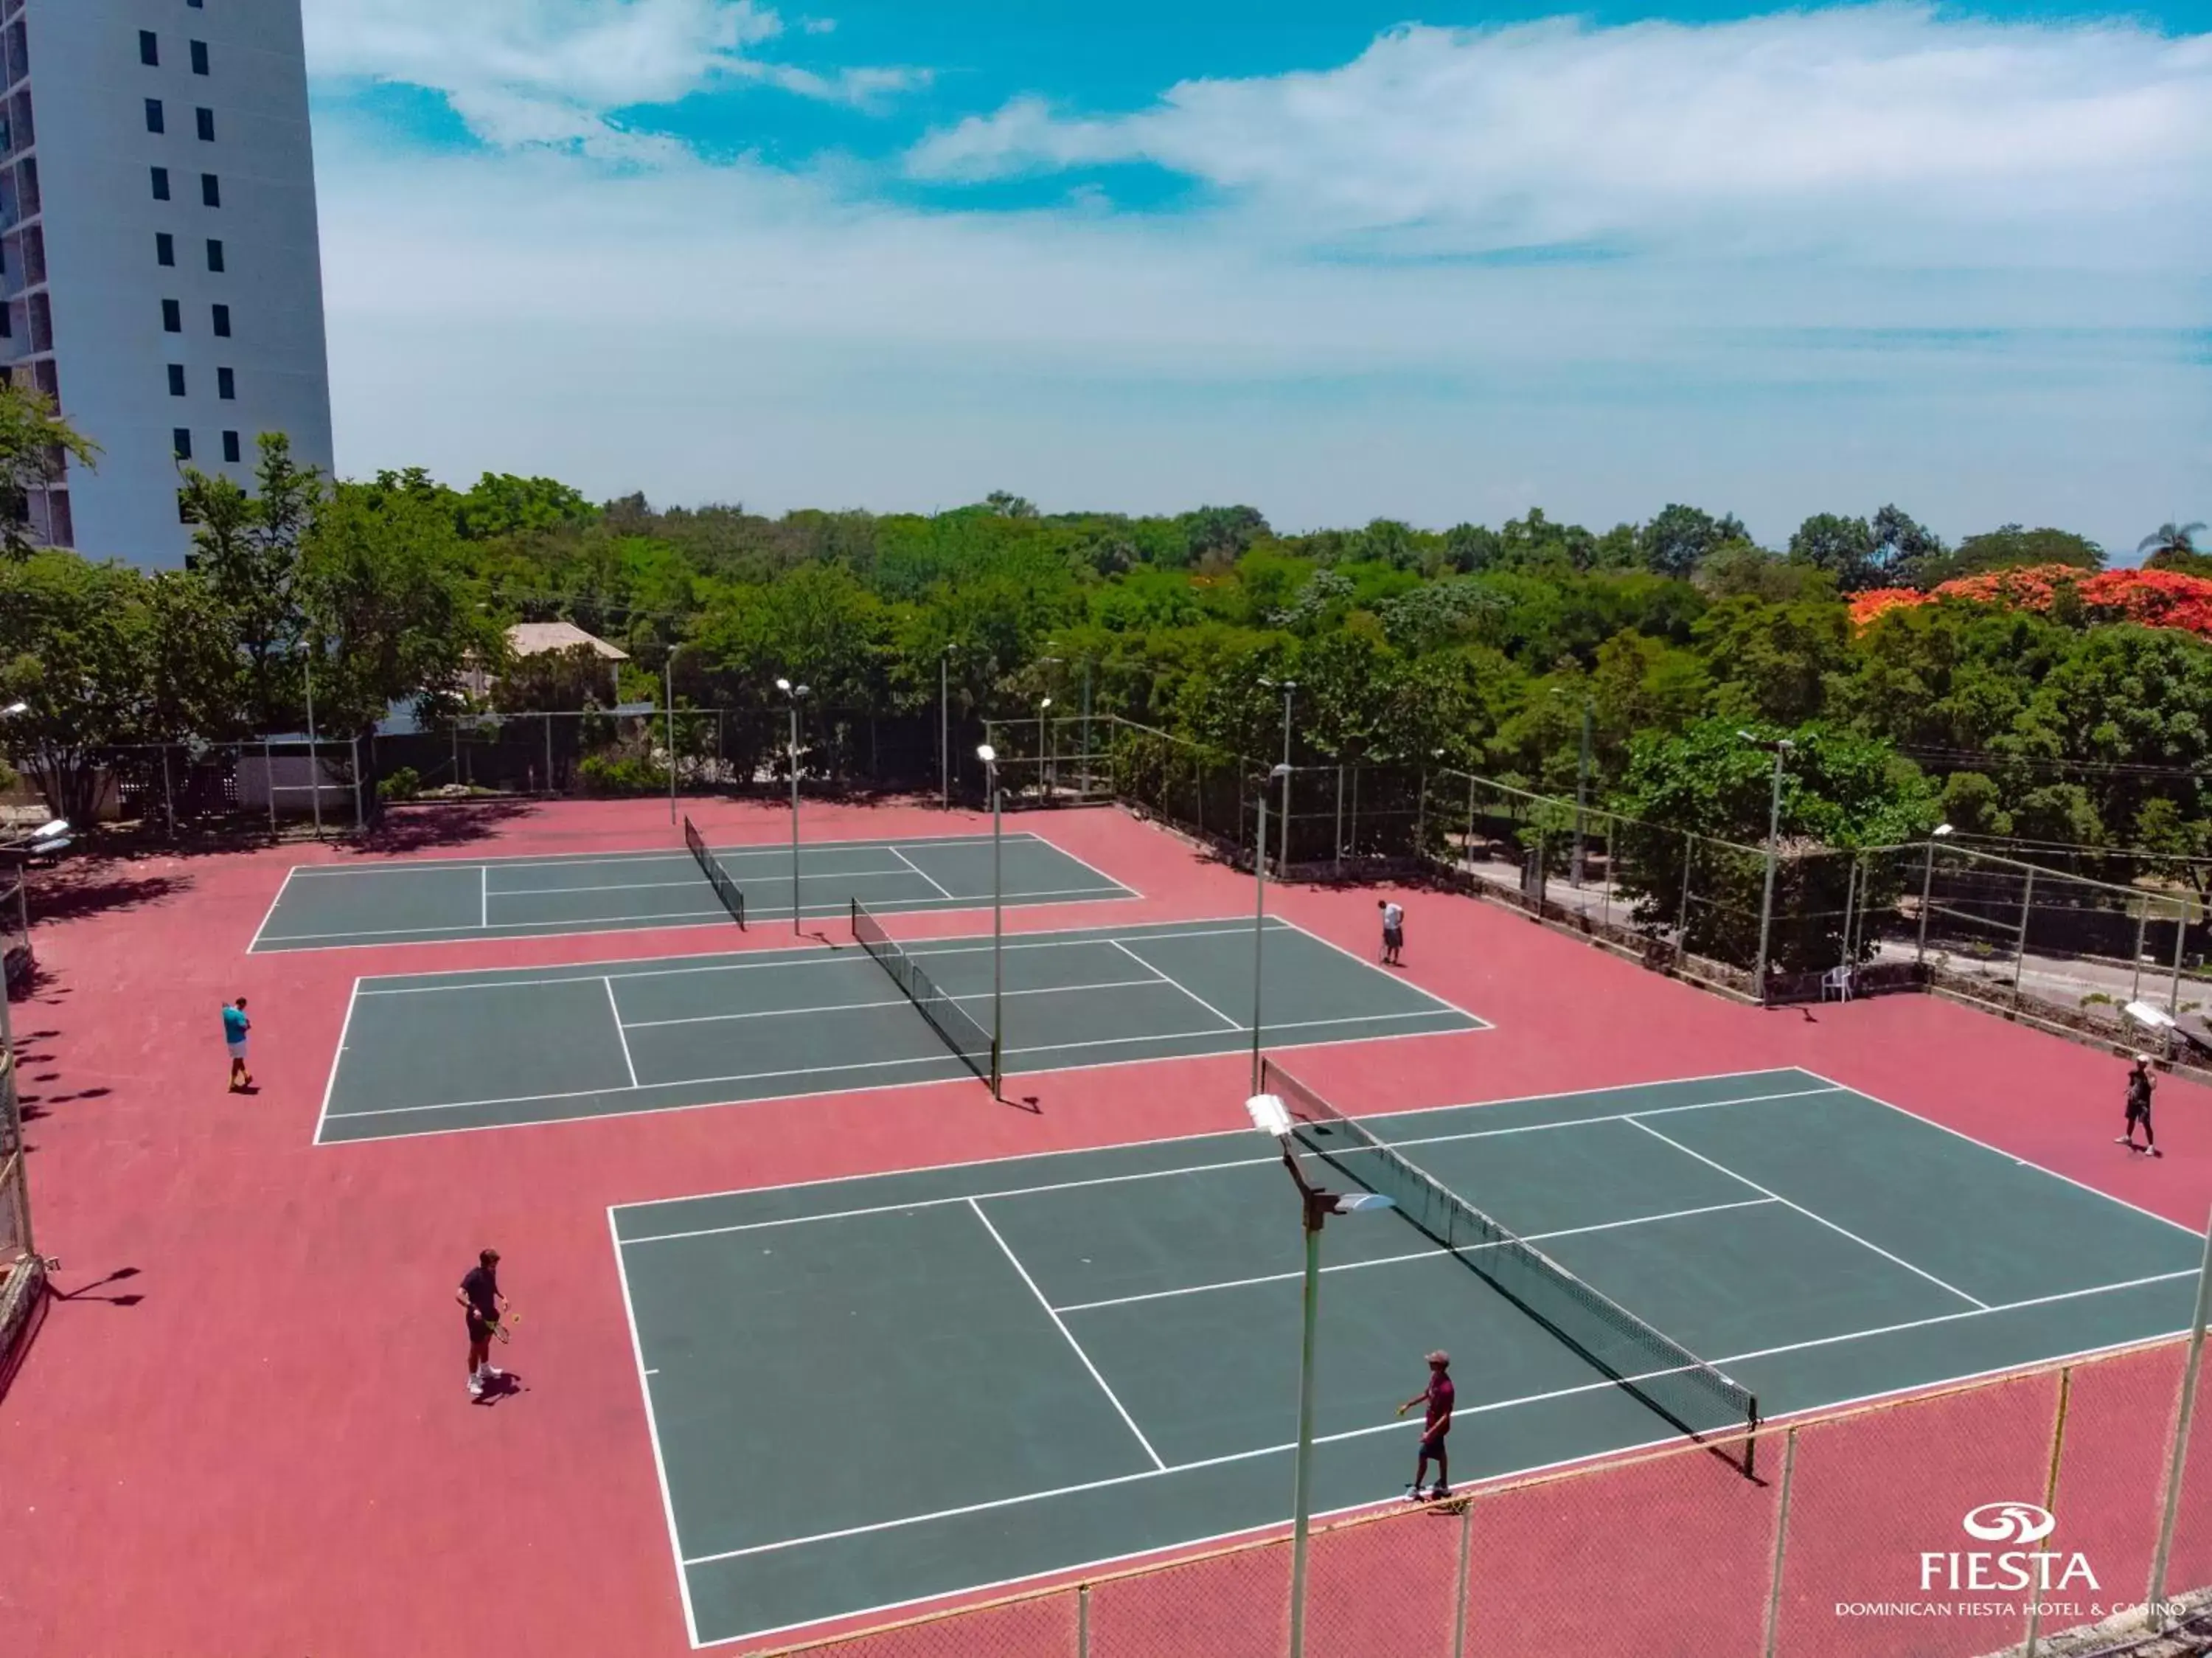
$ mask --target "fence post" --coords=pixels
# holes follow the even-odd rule
[[[1474,844],[1475,837],[1477,801],[1475,780],[1470,776],[1468,783],[1468,819],[1467,832],[1462,850],[1462,858],[1466,863],[1471,879],[1474,875]],[[1460,860],[1455,860],[1454,868],[1457,868]]]
[[[2058,1393],[2043,1505],[2047,1513],[2056,1513],[2058,1483],[2069,1400],[2072,1367],[2069,1366],[2060,1371]],[[2041,1597],[2031,1594],[2022,1658],[2037,1658],[2041,1620]]]
[[[1692,887],[1695,837],[1692,832],[1685,831],[1685,852],[1680,899],[1678,911],[1677,940],[1678,957],[1687,957],[1687,917]]]
[[[2209,1310],[2208,1301],[2212,1301],[2212,1222],[2208,1222],[2207,1248],[2200,1271],[2163,1500],[2162,1511],[2146,1600],[2146,1623],[2162,1631],[2167,1621],[2161,1606],[2179,1503]]]
[[[1363,765],[1356,764],[1351,768],[1351,811],[1350,850],[1355,863],[1358,856],[1357,847],[1359,786]]]
[[[1089,1633],[1091,1585],[1082,1582],[1077,1588],[1077,1619],[1076,1658],[1087,1658],[1090,1643]]]
[[[2188,900],[2185,896],[2178,902],[2175,944],[2172,960],[2168,1009],[2170,1019],[2178,1018],[2182,965],[2188,913]],[[2172,1031],[2170,1024],[2166,1034],[2166,1054],[2170,1060],[2172,1049]]]
[[[1423,767],[1419,774],[1416,826],[1413,847],[1416,861],[1421,861],[1425,856],[1426,770]]]
[[[165,741],[161,747],[165,817],[169,837],[174,838],[177,830],[175,810],[172,794],[168,747]]]
[[[1778,1498],[1774,1544],[1771,1556],[1769,1593],[1762,1649],[1765,1658],[1774,1658],[1778,1649],[1779,1623],[1798,1432],[1794,1426],[1787,1433]]]
[[[1452,1658],[1464,1658],[1467,1644],[1467,1627],[1471,1557],[1473,1501],[1467,1501],[1461,1507],[1461,1534],[1459,1544],[1453,1624]]]
[[[1337,768],[1337,783],[1335,807],[1334,849],[1333,862],[1334,872],[1340,877],[1344,856],[1344,810],[1345,767],[1340,762]]]
[[[2035,869],[2031,864],[2027,869],[2024,882],[2022,915],[2015,949],[2015,971],[2013,989],[2014,1003],[2016,1009],[2020,999],[2021,978],[2031,914]]]
[[[1610,927],[1610,902],[1616,867],[1613,856],[1615,820],[1609,815],[1606,819],[1605,841],[1606,875],[1601,887],[1601,925],[1609,934]]]
[[[264,775],[268,795],[270,832],[273,838],[277,833],[277,819],[276,807],[276,785],[271,747],[265,736],[264,741]]]
[[[2133,960],[2130,1002],[2139,1001],[2149,901],[2147,894],[2137,899],[2138,918]]]
[[[365,831],[365,806],[362,786],[362,773],[358,731],[349,737],[352,768],[354,802],[356,809],[356,828],[357,834]]]

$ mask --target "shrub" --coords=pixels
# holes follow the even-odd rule
[[[586,793],[602,795],[631,795],[659,792],[667,788],[666,768],[643,756],[594,754],[586,757],[578,766],[578,777]]]
[[[386,802],[403,802],[416,799],[421,792],[421,777],[413,767],[402,766],[380,778],[377,785],[379,798]]]

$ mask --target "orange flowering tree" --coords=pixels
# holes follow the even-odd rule
[[[2087,574],[2072,565],[2046,564],[1983,573],[1945,582],[1928,592],[1905,588],[1873,588],[1851,596],[1852,621],[1862,626],[1893,609],[1952,599],[2049,613],[2067,594],[2087,608],[2093,619],[2132,621],[2144,625],[2183,630],[2212,640],[2212,580],[2164,570],[2118,570]]]

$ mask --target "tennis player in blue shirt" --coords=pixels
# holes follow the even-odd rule
[[[246,998],[241,997],[222,1009],[225,1040],[230,1060],[230,1092],[250,1091],[253,1081],[247,1067],[247,1040],[251,1022],[246,1011]]]

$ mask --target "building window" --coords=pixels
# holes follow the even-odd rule
[[[228,367],[219,367],[216,371],[219,398],[225,400],[233,400],[235,397],[235,387],[234,370]]]
[[[223,242],[218,239],[209,239],[206,243],[207,269],[212,272],[221,273],[226,270]]]
[[[190,460],[192,454],[191,436],[190,430],[186,428],[173,429],[173,448],[175,457],[179,460]]]
[[[156,166],[149,169],[153,199],[167,202],[171,198],[168,170],[165,168]]]
[[[146,129],[149,133],[161,134],[165,132],[165,121],[162,101],[157,98],[148,98],[143,101]]]
[[[143,29],[139,34],[139,53],[142,64],[158,67],[159,62],[158,41],[155,32]]]
[[[183,365],[175,363],[167,365],[169,394],[174,397],[186,396],[185,372]]]
[[[222,338],[230,338],[232,331],[229,305],[222,303],[216,303],[212,306],[212,327],[214,335]]]
[[[11,308],[3,302],[0,302],[0,338],[13,338]],[[12,383],[6,381],[0,381],[0,384]]]
[[[192,9],[204,9],[204,0],[186,0],[187,6]]]
[[[197,136],[201,141],[212,142],[215,137],[215,120],[213,109],[204,107],[196,108],[196,120]]]
[[[175,263],[175,250],[173,236],[168,232],[159,232],[155,234],[157,263],[163,266],[173,266]]]
[[[203,204],[210,208],[219,208],[221,204],[219,180],[218,176],[213,174],[202,174],[201,178]]]
[[[206,42],[193,40],[190,44],[191,65],[192,72],[197,75],[204,76],[210,73],[209,52]]]
[[[241,449],[240,434],[234,430],[224,430],[222,435],[222,458],[226,462],[235,464],[241,460]]]
[[[182,333],[181,308],[180,302],[173,298],[164,298],[161,302],[164,332],[170,333]]]

